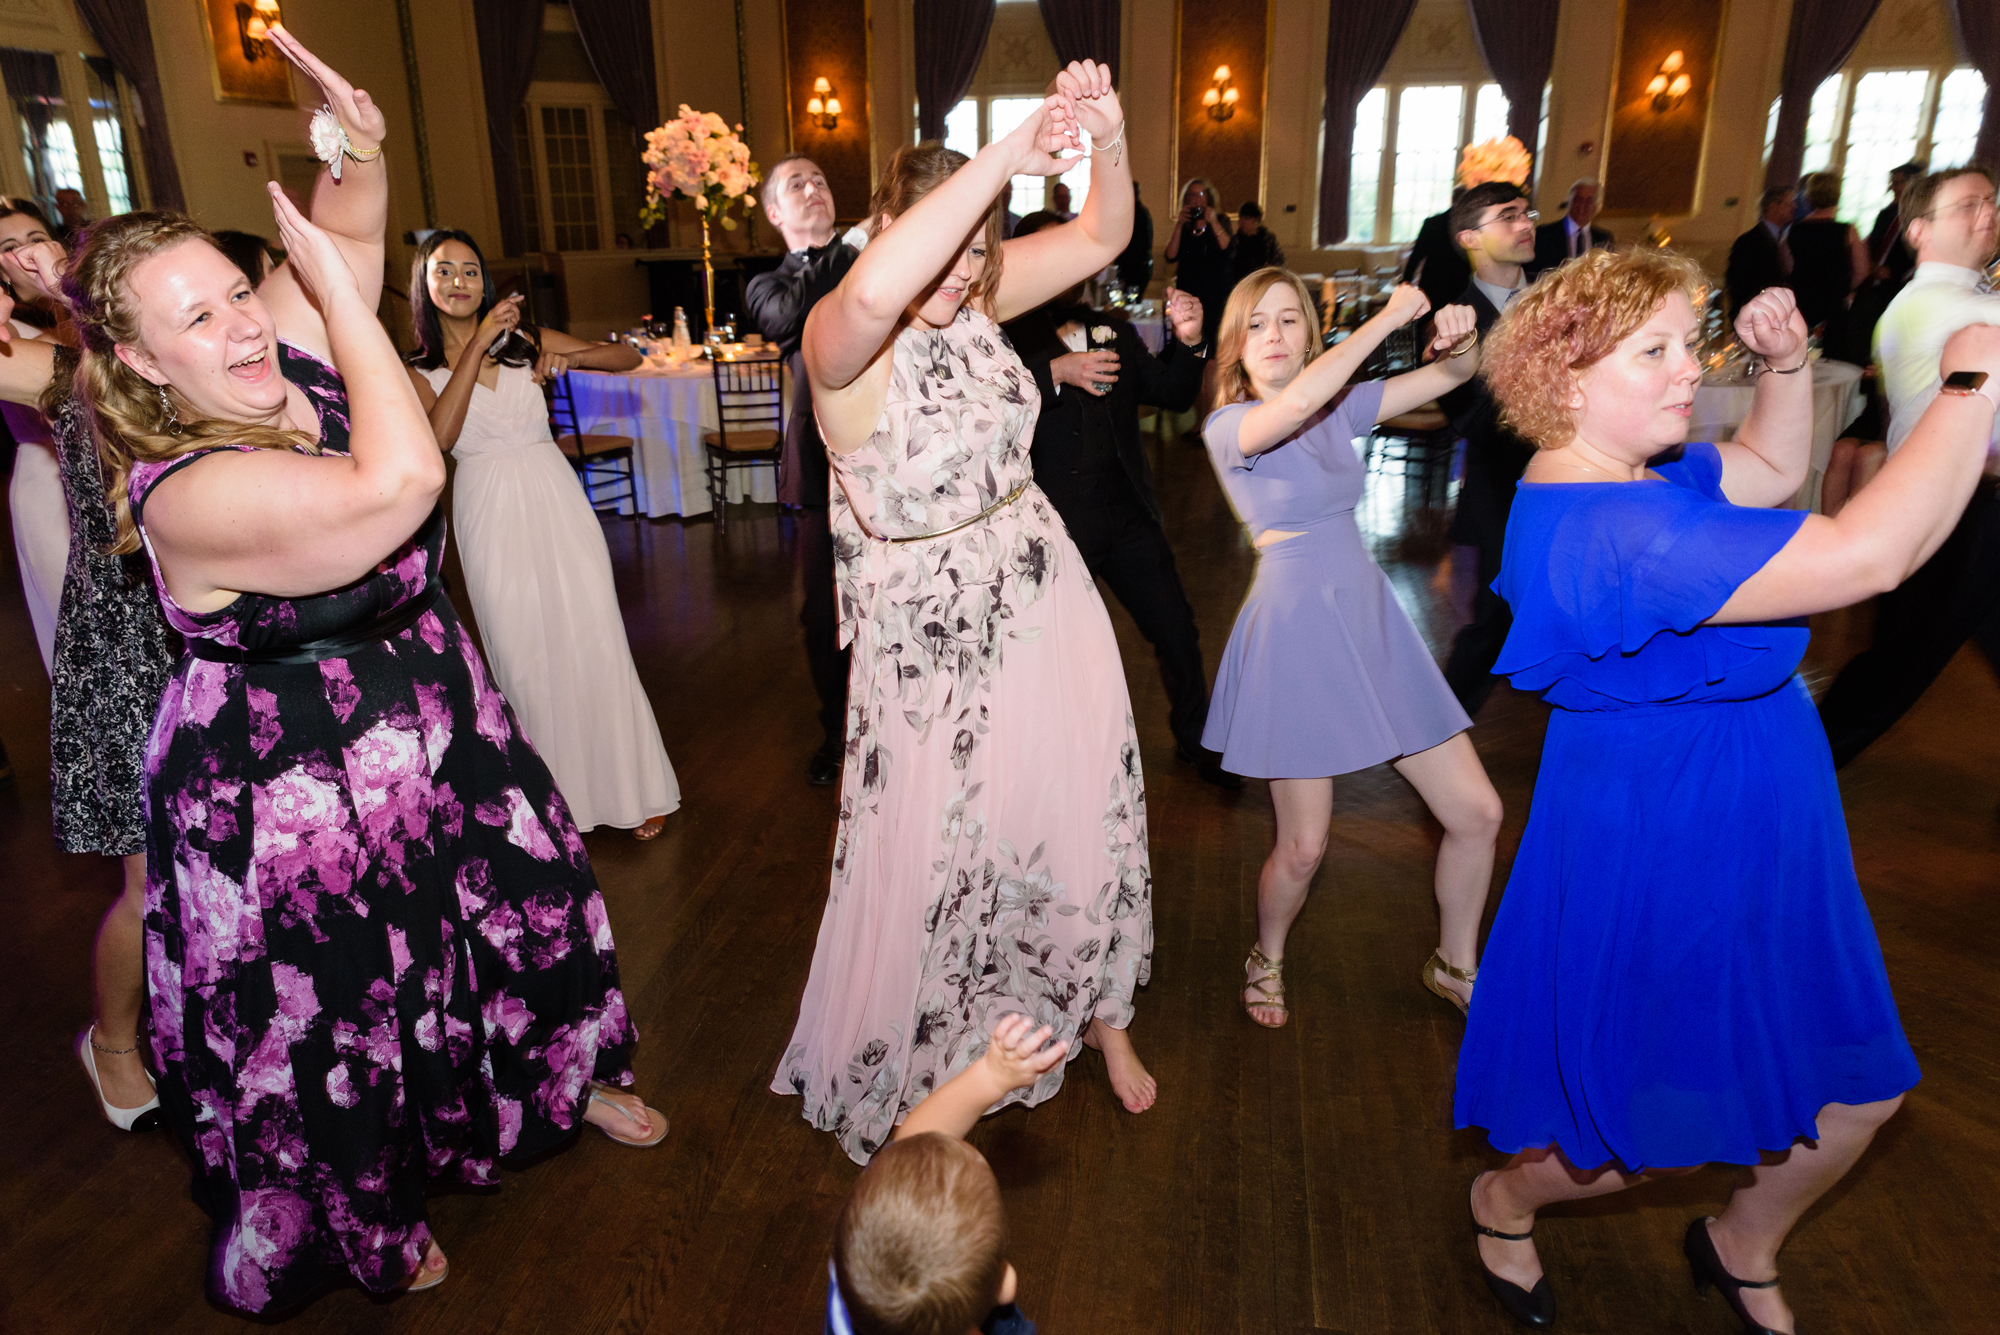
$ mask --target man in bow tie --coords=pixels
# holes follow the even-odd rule
[[[779,159],[766,176],[764,195],[767,218],[780,231],[789,252],[777,270],[753,278],[745,293],[750,316],[764,337],[778,347],[792,371],[793,399],[781,468],[780,501],[800,507],[797,548],[803,576],[804,598],[800,616],[809,666],[821,703],[822,745],[808,763],[807,780],[817,787],[837,781],[844,749],[848,655],[838,644],[832,544],[828,518],[830,467],[813,415],[809,385],[799,354],[802,331],[813,305],[839,284],[857,255],[837,234],[833,202],[824,174],[810,158],[796,152]]]

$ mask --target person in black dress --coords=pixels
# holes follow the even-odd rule
[[[828,523],[829,467],[813,414],[810,387],[799,359],[800,338],[812,306],[841,282],[857,253],[836,235],[833,201],[823,173],[808,157],[795,153],[779,160],[768,174],[764,195],[767,216],[784,238],[789,252],[777,269],[754,278],[745,292],[751,319],[787,360],[793,383],[793,405],[787,421],[779,500],[800,507],[796,551],[804,590],[800,617],[809,667],[819,699],[823,741],[807,765],[808,783],[826,786],[838,779],[844,747],[849,654],[838,644],[832,539]]]
[[[1198,765],[1203,780],[1229,789],[1242,786],[1200,742],[1207,715],[1207,683],[1194,615],[1181,585],[1140,436],[1138,409],[1142,404],[1174,412],[1187,411],[1199,393],[1207,358],[1199,302],[1170,288],[1166,307],[1172,334],[1156,358],[1128,323],[1079,306],[1080,287],[1002,327],[1037,384],[1042,402],[1031,453],[1037,483],[1055,507],[1093,577],[1116,594],[1156,653],[1169,699],[1171,725],[1179,758]],[[1025,216],[1016,237],[1062,221],[1053,212]]]
[[[1204,315],[1203,339],[1212,345],[1223,309],[1234,282],[1228,251],[1233,235],[1228,218],[1217,211],[1213,186],[1203,178],[1191,178],[1182,189],[1179,214],[1164,250],[1165,259],[1176,264],[1175,288],[1189,294],[1202,304]]]
[[[1855,228],[1835,218],[1841,191],[1841,179],[1833,173],[1816,173],[1806,179],[1806,196],[1811,212],[1793,224],[1785,240],[1793,259],[1789,283],[1808,329],[1821,330],[1845,319],[1849,296],[1872,269],[1867,252]]]

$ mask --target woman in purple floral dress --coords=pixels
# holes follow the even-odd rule
[[[197,1194],[216,1220],[208,1286],[216,1301],[258,1312],[290,1306],[347,1274],[376,1291],[434,1286],[446,1271],[425,1214],[432,1181],[492,1184],[497,1157],[546,1150],[588,1121],[627,1144],[657,1144],[666,1119],[623,1093],[632,1041],[602,902],[570,815],[441,592],[441,460],[420,405],[355,273],[380,271],[379,251],[311,225],[273,188],[292,276],[269,306],[191,220],[164,213],[128,214],[93,227],[64,281],[85,347],[76,386],[91,410],[120,507],[119,546],[148,551],[166,610],[190,647],[168,684],[147,748],[148,860],[145,957],[161,1107],[196,1161]],[[311,63],[344,121],[379,141],[380,116],[336,76]],[[321,322],[302,319],[292,300],[309,292]]]

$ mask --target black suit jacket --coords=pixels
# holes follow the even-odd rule
[[[1089,492],[1074,470],[1087,449],[1110,446],[1140,502],[1156,523],[1163,520],[1139,431],[1138,407],[1143,404],[1181,413],[1191,407],[1199,393],[1206,359],[1171,336],[1161,354],[1156,358],[1127,321],[1091,312],[1071,312],[1048,305],[1004,325],[1004,332],[1035,379],[1043,400],[1031,452],[1037,482],[1060,513],[1107,499]],[[1057,391],[1050,372],[1054,360],[1070,351],[1057,332],[1062,322],[1074,314],[1088,325],[1110,325],[1116,332],[1115,350],[1120,358],[1119,376],[1107,394],[1098,396],[1072,385]]]
[[[1446,305],[1464,289],[1472,277],[1471,266],[1449,229],[1449,211],[1427,217],[1422,224],[1405,266],[1401,281],[1418,285],[1430,300],[1433,310]]]
[[[1732,314],[1764,290],[1773,287],[1789,287],[1788,277],[1784,272],[1777,241],[1763,221],[1759,222],[1736,239],[1730,251],[1725,272],[1725,285]]]
[[[1536,227],[1533,269],[1537,273],[1557,266],[1569,260],[1567,221],[1566,216]],[[1608,249],[1614,244],[1613,233],[1593,224],[1589,230],[1591,249]]]
[[[804,324],[813,305],[837,286],[858,254],[837,238],[825,247],[789,253],[776,270],[756,276],[747,286],[745,297],[751,319],[766,339],[777,345],[787,362],[793,381],[793,406],[786,427],[785,450],[781,467],[780,500],[788,504],[820,508],[829,504],[830,465],[813,416],[810,388],[799,353]]]
[[[1483,378],[1476,377],[1444,395],[1439,403],[1467,443],[1463,480],[1450,534],[1455,543],[1497,550],[1503,540],[1516,485],[1535,453],[1535,447],[1506,428],[1500,421],[1499,408]],[[1474,309],[1477,327],[1483,338],[1501,314],[1478,286],[1470,282],[1451,304],[1469,305]]]

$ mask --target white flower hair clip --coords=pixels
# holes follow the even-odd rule
[[[382,151],[380,146],[366,150],[355,149],[332,107],[324,105],[314,113],[309,126],[310,143],[316,157],[328,166],[333,179],[340,181],[345,156],[360,162],[370,162],[379,157]]]

